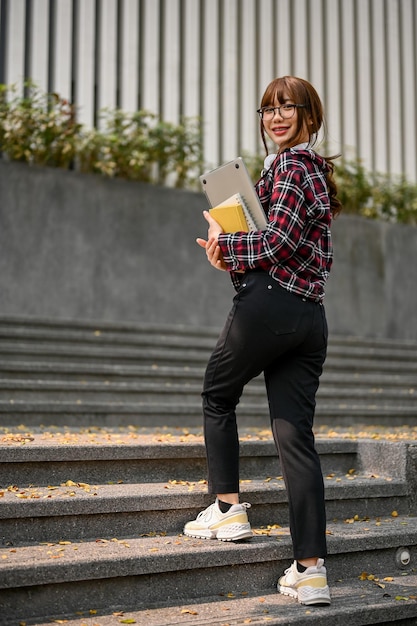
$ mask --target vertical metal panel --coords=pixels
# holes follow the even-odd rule
[[[259,52],[258,50],[259,66],[257,71],[258,79],[257,100],[258,104],[265,89],[270,82],[277,77],[276,72],[276,38],[275,21],[276,17],[275,13],[275,9],[277,5],[276,0],[259,0],[258,7],[258,28]]]
[[[97,41],[95,41],[96,65],[96,93],[95,110],[96,116],[103,108],[115,108],[117,104],[117,62],[118,36],[117,27],[118,23],[117,0],[99,0],[99,9],[96,16],[98,33]]]
[[[161,114],[163,119],[177,124],[179,120],[180,102],[180,68],[181,32],[180,11],[179,0],[163,0],[162,4],[163,30],[161,34],[162,48],[163,53],[162,60],[160,89],[161,93]]]
[[[25,0],[14,0],[13,2],[9,2],[7,10],[7,24],[8,38],[7,36],[6,66],[5,77],[8,84],[15,84],[19,92],[23,92],[24,74],[25,48]]]
[[[141,49],[142,56],[141,63],[141,68],[143,73],[142,78],[141,108],[157,113],[160,112],[159,82],[161,73],[160,58],[160,0],[155,0],[151,1],[147,0],[144,4],[143,11],[143,28],[142,30],[143,42]]]
[[[333,153],[341,150],[341,66],[339,26],[340,22],[339,9],[339,3],[334,0],[326,0],[324,5],[325,25],[325,34],[326,51],[324,60],[325,100],[325,106],[327,114],[328,123],[327,150]]]
[[[326,95],[325,90],[324,71],[323,71],[325,60],[325,42],[324,29],[323,6],[323,0],[309,0],[309,27],[310,31],[308,55],[309,59],[309,79],[313,84],[322,100],[324,100]]]
[[[139,43],[139,7],[138,0],[123,0],[121,8],[122,12],[121,17],[121,39],[120,84],[120,106],[123,110],[130,111],[135,111],[138,105],[139,75],[138,55]]]
[[[258,63],[257,76],[258,80],[257,95],[257,108],[259,107],[262,96],[269,83],[277,77],[277,54],[276,17],[277,4],[276,0],[259,0],[258,7]],[[257,131],[258,138],[257,141],[257,152],[263,154],[264,150],[259,131]],[[259,120],[257,119],[257,127],[259,130]]]
[[[401,138],[403,149],[404,174],[412,180],[417,180],[417,154],[416,150],[417,142],[417,61],[416,30],[414,26],[417,22],[417,13],[415,3],[411,0],[403,0],[400,4],[400,16],[401,48],[400,52],[401,90],[397,97],[398,112],[401,112]]]
[[[388,167],[388,171],[402,171],[403,167],[402,156],[401,117],[401,108],[399,105],[399,95],[401,92],[401,76],[399,30],[399,21],[398,0],[388,0],[386,4],[386,68],[387,118],[387,128],[381,131],[388,137],[388,145],[386,146]]]
[[[237,123],[237,113],[241,105],[239,101],[239,59],[236,54],[239,33],[238,28],[238,0],[229,0],[222,3],[222,12],[220,18],[223,25],[221,34],[222,38],[221,44],[222,54],[220,72],[221,81],[219,85],[220,91],[220,114],[221,126],[219,130],[220,152],[220,161],[232,160],[239,152],[239,138],[240,130]]]
[[[28,76],[44,91],[48,91],[48,73],[49,31],[49,0],[37,0],[32,3],[31,18],[31,23],[29,27],[31,31],[28,70]]]
[[[373,168],[374,162],[373,133],[373,107],[372,62],[373,57],[371,43],[371,39],[370,0],[356,0],[356,21],[357,43],[358,48],[357,53],[357,70],[356,75],[358,95],[357,102],[357,110],[358,114],[357,118],[358,132],[357,152],[358,156],[362,157],[367,166]]]
[[[78,118],[80,122],[89,126],[93,126],[95,115],[95,86],[94,82],[95,62],[95,4],[94,0],[83,0],[76,3],[75,22],[75,38],[73,44],[76,53],[73,71],[74,91],[76,95],[76,101],[78,105]]]
[[[7,25],[7,0],[0,0],[0,84],[6,84],[6,40],[8,32]]]
[[[54,23],[51,27],[54,29],[53,46],[50,50],[50,54],[54,59],[52,73],[52,84],[51,89],[59,94],[64,98],[71,99],[72,45],[72,4],[71,0],[55,0],[54,15]]]
[[[256,76],[257,68],[255,62],[257,57],[255,32],[254,25],[256,21],[255,4],[254,0],[240,0],[242,13],[241,30],[239,34],[242,40],[242,48],[240,61],[242,64],[242,81],[239,95],[241,104],[241,116],[240,141],[241,149],[252,153],[256,152],[258,144],[258,121],[256,115],[256,110],[258,107],[257,84]]]
[[[387,85],[386,66],[384,71],[380,71],[385,66],[387,58],[386,57],[387,52],[386,47],[385,0],[379,3],[371,2],[372,16],[372,31],[373,39],[372,43],[373,61],[373,66],[372,87],[374,95],[373,126],[373,140],[374,162],[376,171],[382,172],[387,170],[389,161],[387,141],[387,125],[388,119],[387,96]]]
[[[287,75],[292,73],[292,66],[291,51],[292,53],[291,41],[290,4],[291,0],[277,0],[278,8],[276,15],[275,29],[277,57],[276,60],[277,72],[277,76]]]
[[[219,139],[217,131],[218,127],[219,109],[218,94],[219,56],[219,31],[218,27],[219,13],[219,5],[218,0],[203,0],[203,15],[205,30],[203,57],[203,74],[204,86],[202,107],[203,127],[203,138],[205,150],[205,157],[209,165],[216,165],[219,161]]]
[[[358,66],[356,59],[357,55],[357,49],[354,6],[354,0],[342,0],[340,7],[341,11],[340,16],[341,30],[340,28],[341,46],[341,118],[342,122],[341,127],[341,147],[344,152],[348,150],[355,154],[357,142],[356,90],[357,92],[356,78],[355,74]]]
[[[184,7],[183,60],[183,77],[182,114],[187,117],[198,117],[200,108],[200,82],[203,78],[200,74],[200,43],[201,39],[200,22],[200,3],[195,0],[184,0]]]
[[[292,55],[292,72],[294,75],[304,79],[308,79],[308,36],[309,25],[308,22],[308,12],[307,8],[308,0],[292,0],[291,5],[292,27],[291,37]]]

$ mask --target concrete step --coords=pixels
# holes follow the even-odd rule
[[[162,483],[118,484],[114,485],[92,484],[69,479],[60,485],[51,484],[47,487],[19,487],[15,485],[4,491],[0,507],[1,531],[3,544],[15,546],[24,543],[70,540],[90,540],[102,535],[107,536],[109,527],[117,535],[147,535],[150,531],[160,533],[180,533],[185,523],[194,518],[214,500],[208,495],[206,481],[172,480]],[[329,520],[361,519],[378,518],[396,511],[400,515],[407,515],[409,511],[407,486],[400,480],[388,480],[357,474],[354,481],[342,474],[333,473],[331,478],[325,480],[326,507]],[[281,477],[266,481],[253,479],[241,483],[241,498],[254,506],[251,519],[256,526],[285,525],[288,519],[288,511],[286,491]]]
[[[178,403],[193,402],[201,395],[202,381],[194,382],[168,382],[149,380],[129,382],[96,381],[39,380],[34,378],[20,379],[0,379],[0,399],[5,401],[60,400],[70,400],[124,402],[133,402],[138,401],[158,403],[161,399],[168,399]],[[391,405],[398,403],[402,406],[415,406],[417,391],[414,387],[386,386],[365,387],[335,386],[323,381],[317,395],[319,402],[346,402],[361,401],[366,404]],[[243,399],[258,402],[266,406],[266,395],[263,381],[260,377],[245,388]]]
[[[213,598],[240,599],[235,611],[244,611],[246,593],[253,598],[268,593],[268,606],[291,607],[293,618],[306,617],[307,607],[298,607],[289,599],[277,601],[271,593],[278,577],[291,560],[291,545],[288,528],[256,529],[254,538],[247,542],[234,544],[194,539],[172,534],[149,537],[116,537],[113,533],[89,542],[61,542],[3,548],[0,563],[0,607],[2,619],[19,621],[58,615],[94,611],[108,613],[116,610],[129,611],[138,609],[143,618],[153,604],[164,601],[172,610],[187,603],[209,604]],[[328,523],[329,556],[326,561],[330,586],[337,597],[346,599],[348,586],[377,589],[373,581],[365,580],[370,585],[358,587],[358,579],[364,571],[378,578],[381,584],[374,614],[382,615],[381,606],[385,593],[409,590],[407,598],[415,588],[416,577],[413,568],[417,558],[417,519],[410,517],[388,517],[378,521],[369,520],[353,523]],[[417,617],[417,602],[409,598],[398,602],[401,608],[396,617]],[[406,547],[411,559],[406,567],[398,565],[398,551],[404,552]],[[224,624],[224,615],[219,614],[214,623]],[[390,593],[385,608],[394,604]],[[331,616],[333,610],[330,606],[323,615]],[[336,617],[342,608],[336,601]],[[172,624],[177,622],[159,621],[160,624]],[[384,577],[396,579],[383,582]]]
[[[53,343],[45,343],[22,341],[1,341],[0,346],[0,356],[3,362],[38,360],[42,357],[55,362],[69,362],[110,363],[127,364],[131,363],[164,364],[188,366],[205,365],[210,352],[206,349],[199,349],[198,345],[192,344],[186,348],[182,345],[176,346],[168,345],[154,341],[136,346],[130,344],[125,346],[113,345],[92,345],[55,340]],[[345,369],[349,371],[371,371],[401,373],[411,376],[417,372],[417,351],[387,350],[378,350],[371,348],[359,348],[349,351],[333,348],[330,344],[326,364],[327,369]]]
[[[183,403],[180,406],[168,400],[157,402],[91,402],[79,400],[75,401],[2,401],[0,403],[0,426],[9,426],[23,424],[29,428],[38,425],[82,427],[99,425],[103,427],[115,425],[125,426],[132,425],[144,427],[151,427],[158,424],[174,427],[199,427],[202,421],[200,401]],[[341,425],[364,424],[391,425],[389,424],[416,425],[416,408],[412,406],[402,406],[394,402],[381,407],[370,401],[366,403],[353,401],[340,403],[336,406],[332,403],[317,403],[315,425],[337,424]],[[269,423],[266,404],[257,402],[252,403],[243,401],[239,406],[239,422],[242,426],[266,428]]]
[[[90,320],[58,319],[16,318],[0,317],[0,340],[7,340],[25,339],[37,341],[52,342],[58,340],[79,343],[134,345],[169,345],[181,347],[190,345],[211,350],[218,336],[220,328],[205,328],[176,325],[158,325],[124,322],[107,322]],[[397,354],[398,358],[405,358],[414,361],[417,350],[416,342],[401,340],[394,340],[383,338],[365,338],[331,334],[329,349],[345,354],[350,351],[353,355],[357,355],[358,351],[380,356],[386,352]]]
[[[64,623],[68,626],[115,626],[115,616],[119,617],[119,623],[144,624],[151,626],[241,626],[242,624],[278,626],[304,626],[310,624],[324,626],[362,626],[370,624],[408,626],[416,626],[416,612],[415,591],[417,587],[417,577],[413,574],[403,572],[404,575],[396,576],[387,582],[362,581],[352,579],[348,581],[339,580],[332,588],[332,603],[330,607],[308,607],[297,604],[294,600],[279,594],[274,590],[266,590],[261,594],[245,592],[239,593],[229,592],[201,600],[192,598],[187,602],[178,603],[167,601],[159,601],[153,604],[142,603],[143,608],[129,610],[124,603],[115,608],[124,607],[121,611],[106,615],[98,611],[94,618],[88,617],[92,614],[85,611],[85,617],[71,619],[69,615]],[[28,620],[27,626],[50,626],[51,621],[43,622]]]
[[[75,433],[4,435],[1,442],[0,485],[0,515],[3,541],[10,543],[71,539],[88,539],[106,533],[108,528],[137,535],[148,532],[150,528],[159,532],[180,532],[185,522],[211,503],[212,498],[207,495],[205,453],[201,437],[185,435],[181,437],[148,436],[146,443],[130,431],[113,438],[105,433],[87,435]],[[324,473],[328,519],[379,516],[395,511],[407,515],[411,510],[407,471],[408,443],[366,442],[318,438],[317,445]],[[286,494],[273,441],[254,440],[251,434],[248,439],[242,441],[240,459],[242,496],[254,505],[252,516],[253,523],[259,525],[286,523],[288,515]]]
[[[262,623],[352,625],[390,622],[417,623],[417,570],[416,465],[415,440],[392,441],[316,436],[324,474],[328,522],[329,557],[326,561],[334,602],[328,609],[302,607],[272,591],[277,577],[291,561],[286,492],[271,435],[262,377],[250,383],[239,407],[242,497],[253,505],[249,513],[256,534],[251,541],[234,545],[182,537],[182,526],[213,500],[207,495],[205,455],[201,434],[201,385],[207,359],[219,333],[217,329],[63,320],[21,320],[0,318],[0,477],[0,625],[42,624],[51,619],[68,619],[73,626],[118,623],[124,618],[111,614],[116,610],[146,626]],[[416,343],[332,336],[317,403],[316,425],[364,423],[416,425],[417,411],[413,402],[417,379],[417,347]],[[407,566],[399,564],[398,555],[407,551],[411,558]],[[380,579],[358,580],[364,570]],[[159,424],[171,427],[153,430]]]
[[[1,485],[18,484],[25,487],[31,484],[47,486],[52,480],[58,483],[66,481],[70,472],[72,480],[88,482],[115,483],[118,479],[124,483],[151,482],[165,482],[173,479],[199,481],[206,473],[206,460],[202,434],[183,432],[158,432],[144,433],[135,429],[114,430],[97,429],[31,432],[6,430],[0,436],[0,475]],[[315,440],[323,471],[327,473],[337,472],[345,474],[352,470],[366,472],[371,464],[370,471],[392,478],[394,474],[375,460],[362,462],[363,446],[361,442],[351,439],[328,438],[318,435]],[[240,470],[242,478],[264,478],[281,474],[277,453],[270,433],[240,431]],[[391,442],[390,454],[396,453],[397,463],[395,478],[405,477],[404,460],[407,454],[407,443]],[[376,457],[384,453],[384,442],[368,442]]]
[[[204,375],[205,367],[178,366],[122,365],[102,363],[52,363],[47,360],[24,362],[26,361],[0,362],[0,379],[5,380],[58,380],[75,381],[85,385],[85,381],[112,382],[140,382],[151,379],[163,383],[194,383],[201,385]],[[417,378],[412,374],[336,371],[329,369],[323,372],[321,386],[328,385],[345,388],[375,388],[404,389],[410,393],[416,388]],[[261,374],[254,382],[263,387],[263,378]]]

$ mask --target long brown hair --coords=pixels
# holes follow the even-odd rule
[[[284,76],[273,80],[267,87],[261,99],[261,107],[269,106],[284,102],[289,99],[296,104],[304,104],[303,108],[297,108],[297,124],[296,133],[289,145],[284,143],[279,148],[279,153],[285,149],[301,143],[307,128],[309,135],[309,146],[313,147],[317,141],[319,132],[325,125],[323,106],[317,91],[307,80],[293,76]],[[333,176],[334,168],[333,160],[340,155],[329,157],[324,157],[329,166],[326,177],[330,200],[330,208],[333,216],[338,215],[342,209],[341,203],[337,197],[337,187]],[[265,129],[261,118],[260,123],[260,132],[266,155],[268,152]]]

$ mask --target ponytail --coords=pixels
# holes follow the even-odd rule
[[[330,202],[330,210],[333,218],[337,217],[342,210],[342,204],[337,196],[337,186],[334,177],[334,166],[333,159],[334,159],[341,155],[338,155],[330,157],[324,157],[330,169],[327,171],[326,178]]]

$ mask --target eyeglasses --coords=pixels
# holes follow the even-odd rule
[[[262,120],[267,121],[272,120],[275,115],[276,110],[283,119],[288,119],[293,117],[296,108],[304,108],[307,106],[304,104],[283,104],[285,105],[278,106],[272,107],[274,106],[263,107],[257,110],[257,112]]]

